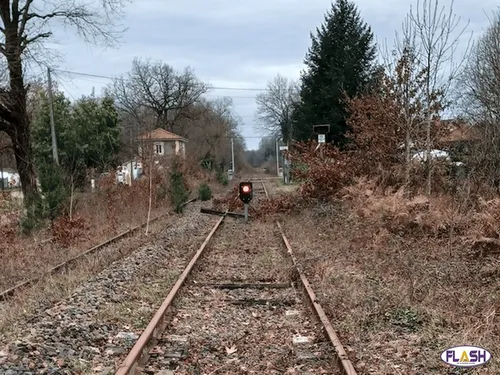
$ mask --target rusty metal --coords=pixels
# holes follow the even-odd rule
[[[198,286],[208,286],[217,289],[227,289],[231,290],[238,289],[256,289],[260,290],[265,289],[285,289],[293,286],[289,283],[227,283],[223,284],[215,283],[199,283],[199,282],[195,284]]]
[[[0,293],[0,300],[6,300],[22,288],[36,283],[49,276],[57,273],[62,270],[68,269],[70,265],[91,254],[116,241],[125,237],[146,226],[147,222],[143,223],[125,231],[89,249],[82,253],[59,264],[49,269],[44,275],[24,281],[10,288],[5,290]],[[167,214],[162,214],[150,220],[150,223],[154,222],[165,216]],[[197,198],[193,198],[183,203],[183,207],[187,204],[197,200]],[[49,242],[53,239],[51,238],[44,241]]]
[[[202,213],[219,216],[223,216],[226,215],[230,217],[241,218],[243,217],[244,219],[244,214],[233,212],[227,212],[214,210],[205,208],[201,208],[200,211]]]
[[[340,340],[326,314],[320,303],[318,301],[314,292],[297,259],[294,254],[291,246],[279,221],[276,219],[276,223],[284,243],[297,271],[303,286],[312,305],[325,330],[328,337],[335,349],[340,369],[343,375],[357,375],[353,365],[348,356]],[[263,187],[266,197],[269,197],[264,181],[262,181]]]
[[[137,366],[141,360],[147,361],[147,355],[145,352],[149,346],[154,346],[156,340],[155,333],[163,331],[159,328],[163,322],[166,313],[171,304],[193,268],[216,231],[220,226],[226,216],[226,214],[219,219],[182,273],[179,277],[174,285],[171,289],[166,298],[134,345],[125,359],[115,373],[115,375],[125,375],[134,374]],[[228,214],[229,209],[224,213]]]

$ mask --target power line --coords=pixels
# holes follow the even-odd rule
[[[207,94],[203,94],[204,97],[213,98],[221,98],[228,97],[236,99],[255,99],[258,97],[256,96],[252,96],[232,95],[217,95]],[[78,80],[82,81],[102,84],[102,81],[95,80],[83,78],[82,78]],[[60,74],[58,77],[61,78]]]
[[[58,69],[54,69],[54,71],[70,74],[84,76],[97,78],[108,79],[112,80],[118,78],[116,77],[106,76],[80,72],[71,71]],[[224,90],[245,91],[264,91],[267,89],[263,88],[247,88],[225,87],[221,87],[213,86],[208,89],[211,90]]]
[[[221,98],[228,97],[236,99],[256,99],[256,96],[243,96],[223,95],[204,95],[205,97],[214,98]]]
[[[76,101],[77,100],[71,93],[67,88],[62,82],[58,82],[59,86],[60,84],[62,88],[66,90],[66,92],[70,95],[72,99]]]

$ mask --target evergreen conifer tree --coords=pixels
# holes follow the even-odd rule
[[[327,136],[327,141],[342,144],[345,140],[344,135],[347,129],[346,121],[347,113],[344,98],[345,93],[351,98],[364,90],[370,82],[374,69],[374,62],[376,51],[371,28],[362,20],[355,4],[347,0],[337,0],[332,5],[332,10],[325,15],[325,21],[317,31],[316,37],[311,33],[312,44],[305,58],[306,71],[302,73],[301,82],[301,99],[295,108],[293,122],[293,138],[300,141],[309,140],[314,134],[311,126],[321,124],[330,124],[330,132]]]

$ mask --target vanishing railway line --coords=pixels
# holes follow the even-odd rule
[[[231,219],[227,210],[214,226],[187,266],[181,274],[156,313],[117,370],[116,375],[161,373],[166,374],[281,374],[285,373],[318,374],[339,374],[356,375],[355,370],[316,297],[298,262],[279,222],[275,227],[263,222],[252,222],[248,224],[239,219]],[[269,196],[264,181],[260,181],[262,188],[254,190],[256,200]]]

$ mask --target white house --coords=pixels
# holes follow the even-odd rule
[[[143,147],[153,147],[153,154],[161,157],[162,156],[179,155],[185,157],[185,152],[187,139],[161,128],[157,128],[151,132],[146,133],[138,137],[139,143],[139,155],[144,156],[148,156],[143,154]]]
[[[3,178],[4,189],[5,188],[21,187],[20,186],[20,177],[18,173],[12,170],[3,170],[0,174],[0,179]],[[0,186],[1,188],[2,181],[0,181]]]

